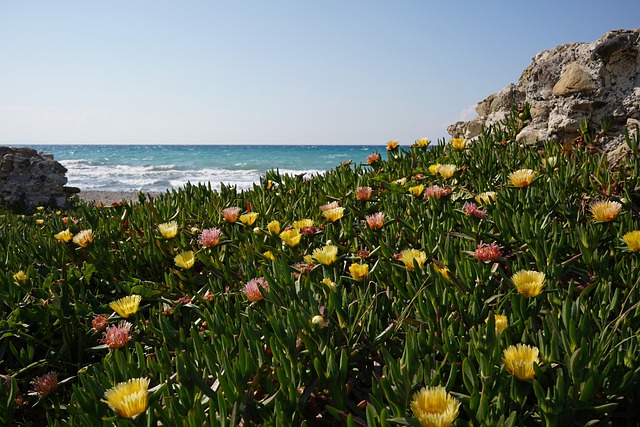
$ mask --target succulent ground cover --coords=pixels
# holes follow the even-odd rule
[[[93,206],[81,203],[65,213],[44,208],[30,217],[7,212],[1,217],[2,267],[0,271],[0,425],[310,425],[635,425],[640,395],[640,192],[638,137],[627,138],[632,154],[613,168],[585,137],[563,144],[548,142],[524,146],[513,142],[514,128],[488,129],[473,145],[458,139],[429,145],[422,139],[406,149],[393,142],[361,164],[343,164],[321,176],[307,178],[270,172],[249,191],[192,185],[140,203]]]

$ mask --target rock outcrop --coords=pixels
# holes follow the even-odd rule
[[[616,30],[609,32],[595,42],[566,44],[538,53],[515,84],[510,84],[499,92],[491,95],[476,105],[477,117],[467,122],[459,122],[447,128],[451,136],[472,139],[480,134],[483,127],[497,125],[509,115],[514,104],[521,105],[530,104],[530,121],[517,135],[516,140],[525,143],[551,139],[563,142],[578,137],[580,123],[588,120],[591,133],[600,134],[598,140],[606,151],[612,151],[624,143],[625,128],[632,130],[640,123],[640,28],[631,30]]]
[[[66,175],[67,169],[58,162],[53,159],[53,155],[42,153],[30,148],[22,148],[0,147],[0,199],[4,204],[18,206],[27,212],[31,212],[38,206],[49,206],[59,208],[67,207],[67,180]]]

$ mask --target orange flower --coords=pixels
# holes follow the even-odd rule
[[[371,230],[380,229],[384,225],[385,217],[384,213],[379,212],[365,217],[365,219],[368,225]]]
[[[392,151],[397,149],[399,145],[399,144],[398,140],[392,140],[388,142],[386,146],[387,151]]]
[[[370,198],[372,194],[372,188],[370,187],[358,187],[356,190],[356,196],[358,200],[364,201],[368,201]]]

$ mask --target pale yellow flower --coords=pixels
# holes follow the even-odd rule
[[[444,387],[439,386],[437,387],[424,387],[418,392],[414,394],[411,404],[411,409],[414,415],[422,427],[447,427],[452,425],[457,417],[460,403],[448,393]]]
[[[322,283],[326,285],[328,287],[333,291],[335,291],[337,287],[336,283],[332,281],[332,280],[328,278],[324,278],[322,281]]]
[[[108,389],[105,393],[105,398],[103,401],[109,405],[114,410],[124,417],[128,418],[132,418],[146,411],[148,404],[148,388],[150,380],[146,378],[135,378],[125,382],[120,383],[112,388]]]
[[[534,377],[535,373],[533,365],[535,364],[539,364],[539,349],[536,347],[523,344],[519,344],[515,345],[512,345],[505,349],[503,353],[503,361],[508,371],[516,375],[517,378],[522,379],[528,379]]]
[[[500,334],[508,325],[508,320],[506,316],[504,315],[494,314],[495,329],[496,335]],[[489,318],[485,319],[485,323],[488,323]]]
[[[72,239],[73,235],[68,228],[65,230],[60,232],[54,235],[54,238],[61,242],[67,242]]]
[[[311,318],[311,323],[315,326],[319,328],[323,328],[327,326],[328,322],[326,321],[322,315],[316,315]]]
[[[18,283],[25,283],[27,279],[25,272],[22,270],[20,270],[12,276],[15,282]]]
[[[342,207],[336,207],[336,208],[324,211],[323,214],[326,218],[333,222],[334,222],[342,217],[344,213],[344,208]]]
[[[495,201],[497,197],[497,193],[493,191],[489,191],[478,194],[475,198],[476,202],[480,205],[487,205],[492,204],[494,200]]]
[[[280,222],[276,220],[274,220],[270,222],[269,223],[267,226],[268,231],[274,234],[279,234],[281,229]]]
[[[339,203],[336,201],[334,201],[320,206],[320,210],[323,212],[334,209],[338,207],[339,207]]]
[[[388,142],[387,143],[386,147],[387,151],[392,151],[398,148],[399,144],[398,140],[392,140]]]
[[[422,184],[414,186],[410,187],[409,187],[408,191],[414,196],[416,196],[416,197],[421,195],[423,190],[425,186]]]
[[[116,313],[122,317],[127,318],[128,316],[137,312],[139,305],[142,299],[142,296],[136,294],[124,297],[110,303],[110,308],[114,310]]]
[[[332,264],[337,258],[338,250],[337,246],[332,245],[328,245],[322,248],[316,248],[313,252],[313,258],[319,262],[323,264],[328,265]]]
[[[302,236],[299,231],[299,230],[295,228],[291,228],[291,229],[283,231],[284,232],[280,233],[280,237],[287,245],[292,247],[295,246],[300,243],[301,238]]]
[[[542,159],[541,162],[543,166],[544,167],[550,166],[548,167],[553,167],[556,165],[557,161],[557,156],[552,156],[545,159]]]
[[[430,140],[429,139],[425,137],[426,138],[421,138],[415,141],[415,145],[418,147],[426,147],[430,144]]]
[[[627,245],[630,250],[634,252],[636,252],[640,251],[640,230],[637,230],[626,233],[622,238]]]
[[[178,232],[178,225],[176,221],[168,221],[170,222],[163,223],[158,225],[157,227],[163,238],[168,239],[172,238],[176,236]]]
[[[463,150],[466,146],[467,141],[463,138],[453,138],[451,141],[451,145],[454,149],[459,150]]]
[[[35,210],[39,211],[43,211],[45,209],[44,206],[39,206],[35,208],[37,209]]]
[[[539,294],[544,286],[545,282],[545,273],[529,270],[520,270],[512,276],[512,280],[518,291],[526,297],[533,297]]]
[[[36,219],[36,221],[35,221],[37,225],[43,225],[45,221],[43,220],[45,219]]]
[[[175,265],[184,269],[189,269],[193,267],[195,263],[195,256],[193,251],[185,251],[175,256],[174,259]]]
[[[83,247],[87,247],[89,243],[93,243],[93,233],[91,229],[86,229],[88,230],[83,230],[81,231],[73,237],[73,242],[77,244],[78,246]]]
[[[402,251],[400,256],[400,260],[405,264],[406,268],[410,271],[414,270],[414,261],[418,266],[421,269],[426,261],[426,253],[422,251],[415,249],[408,249]]]
[[[302,220],[294,221],[292,225],[295,229],[300,229],[308,227],[313,227],[314,224],[312,219],[302,219]]]
[[[513,186],[521,188],[530,185],[536,176],[536,172],[530,169],[521,169],[510,173],[508,177]]]
[[[591,205],[590,210],[593,216],[595,221],[609,222],[616,218],[620,211],[622,206],[619,202],[611,201],[599,201],[601,202],[596,202]]]
[[[242,223],[249,226],[253,225],[259,214],[260,213],[254,212],[248,212],[250,213],[241,214],[239,218]]]
[[[357,281],[361,281],[364,277],[368,275],[369,269],[369,268],[368,264],[362,264],[354,263],[350,265],[349,270],[352,277]]]
[[[393,181],[393,183],[399,185],[404,186],[406,184],[407,180],[406,176],[405,178],[401,178],[397,180]]]
[[[433,175],[437,175],[439,173],[439,169],[441,165],[436,163],[437,164],[433,164],[428,167],[429,172]]]
[[[445,165],[440,165],[438,169],[439,174],[444,178],[449,178],[453,177],[457,169],[456,165],[450,164],[443,164]]]

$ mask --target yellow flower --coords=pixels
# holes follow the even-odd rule
[[[309,219],[301,219],[303,220],[294,221],[293,223],[293,227],[297,229],[301,229],[307,227],[313,227],[313,220]]]
[[[117,385],[107,390],[104,395],[105,399],[103,401],[109,405],[114,410],[124,417],[128,418],[132,418],[146,411],[148,404],[148,388],[150,380],[146,378],[135,378]]]
[[[313,252],[313,258],[319,262],[323,264],[328,265],[332,264],[337,258],[338,248],[333,245],[328,245],[322,248],[316,248]]]
[[[271,251],[267,251],[262,254],[267,258],[271,260],[275,260],[275,257]]]
[[[426,147],[430,144],[430,140],[427,138],[422,138],[415,141],[415,145],[418,147]]]
[[[36,219],[36,221],[35,221],[37,225],[43,225],[45,221],[43,220],[45,219]]]
[[[163,223],[158,225],[157,228],[163,237],[163,238],[168,239],[172,238],[176,236],[178,232],[178,225],[176,221],[168,221],[170,222]]]
[[[35,208],[37,209],[35,210],[39,211],[43,211],[45,209],[44,206],[39,206]]]
[[[291,228],[291,229],[283,231],[284,232],[280,233],[280,238],[288,245],[292,247],[295,246],[300,243],[301,237],[302,236],[299,231],[299,230],[295,228]]]
[[[420,196],[422,192],[424,189],[424,185],[420,184],[420,185],[410,187],[409,190],[410,193],[415,196]]]
[[[414,260],[420,269],[426,261],[426,253],[422,251],[415,249],[402,250],[401,254],[400,259],[405,265],[408,270],[411,271],[414,269]]]
[[[480,205],[485,205],[492,204],[494,200],[495,201],[497,197],[497,193],[493,191],[489,191],[478,194],[475,198],[476,202]]]
[[[241,214],[239,218],[242,223],[249,226],[253,225],[259,214],[260,213],[254,212],[248,212],[250,213]]]
[[[393,181],[393,183],[399,185],[404,186],[406,184],[407,178],[405,177],[406,178],[401,178],[397,180]]]
[[[399,145],[399,144],[398,140],[392,140],[388,142],[387,143],[386,147],[387,151],[391,151],[397,149]]]
[[[626,233],[623,237],[624,242],[625,242],[630,250],[634,252],[640,251],[640,230],[637,230]]]
[[[439,386],[437,387],[424,387],[419,392],[415,393],[410,406],[413,413],[422,427],[444,427],[451,426],[457,417],[460,403],[448,393],[444,387]]]
[[[519,344],[517,345],[512,345],[505,349],[503,353],[503,361],[508,371],[516,375],[517,378],[522,379],[527,379],[532,378],[535,374],[533,364],[539,364],[538,354],[539,356],[539,349],[536,347],[523,344]]]
[[[439,169],[441,165],[436,163],[429,166],[428,169],[431,174],[436,175],[439,173]]]
[[[455,173],[457,169],[456,165],[450,164],[443,164],[445,165],[440,165],[438,169],[439,174],[444,178],[451,178]]]
[[[344,212],[344,208],[342,207],[336,207],[336,208],[324,211],[323,214],[326,218],[333,222],[343,217]]]
[[[26,274],[21,270],[20,270],[12,276],[15,282],[18,283],[25,283],[27,279]]]
[[[497,314],[494,314],[495,329],[496,335],[501,333],[508,325],[508,320],[506,316]],[[489,318],[485,319],[485,323],[488,323]]]
[[[324,212],[328,210],[334,209],[338,207],[339,207],[339,203],[337,201],[333,201],[324,205],[321,205],[320,208],[321,211]]]
[[[335,291],[337,287],[336,283],[332,281],[332,280],[328,278],[324,278],[322,281],[322,283],[329,287],[332,291]]]
[[[445,265],[439,266],[437,262],[436,264],[435,261],[433,264],[435,272],[443,276],[446,280],[451,280],[449,268]]]
[[[142,296],[133,294],[135,295],[126,296],[115,301],[110,304],[110,308],[114,310],[119,316],[126,318],[130,315],[136,313],[139,305],[142,299]]]
[[[311,265],[313,265],[313,259],[314,259],[312,255],[308,254],[304,256],[303,257],[303,261],[308,264]]]
[[[368,264],[362,264],[354,263],[350,265],[349,270],[352,277],[357,281],[361,281],[364,277],[368,275],[369,269],[369,268]]]
[[[453,138],[451,141],[451,145],[454,149],[459,150],[463,150],[466,146],[466,139],[460,138]]]
[[[274,220],[270,222],[269,223],[267,226],[268,231],[274,234],[279,234],[280,232],[280,222],[276,220]]]
[[[521,188],[521,187],[525,187],[531,184],[536,175],[536,172],[530,169],[520,169],[509,174],[509,179],[513,186]]]
[[[73,242],[80,246],[81,247],[87,247],[89,243],[93,242],[93,233],[91,229],[86,229],[88,230],[83,230],[81,231],[73,237]]]
[[[595,221],[609,222],[616,218],[620,211],[622,207],[620,203],[613,201],[599,201],[601,202],[596,202],[591,205],[590,210],[593,216]]]
[[[187,251],[179,254],[174,257],[175,264],[179,267],[185,269],[189,269],[193,267],[195,263],[195,254],[191,251]]]
[[[73,235],[68,228],[65,230],[60,232],[54,235],[54,236],[58,241],[63,242],[67,242],[72,239]]]
[[[311,318],[311,323],[315,326],[319,328],[323,328],[327,326],[328,322],[326,321],[322,315],[316,315]]]
[[[518,291],[526,297],[532,297],[539,294],[544,286],[545,278],[545,273],[529,270],[520,270],[512,276],[512,280]]]

